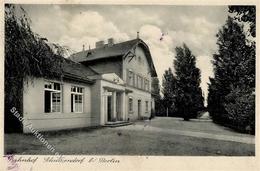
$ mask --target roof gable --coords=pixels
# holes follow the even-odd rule
[[[134,49],[138,46],[142,48],[145,55],[146,59],[148,63],[148,65],[150,68],[150,72],[152,77],[157,77],[157,75],[154,65],[151,54],[150,53],[149,47],[147,45],[144,41],[140,40],[137,45],[132,48]],[[132,52],[130,51],[129,51],[130,53]]]
[[[106,73],[108,74],[103,74],[102,77],[103,79],[108,81],[113,82],[117,84],[124,85],[125,84],[123,80],[117,75],[114,73]]]
[[[116,44],[110,45],[104,45],[103,47],[87,50],[76,53],[70,56],[69,59],[70,59],[77,62],[82,62],[91,61],[99,59],[107,58],[116,57],[122,56],[128,52],[134,45],[138,43],[138,39],[133,39],[135,40],[132,40]]]
[[[145,54],[147,58],[148,63],[151,69],[151,75],[154,77],[158,76],[157,75],[153,62],[150,52],[149,48],[146,44],[145,42],[138,38],[139,39],[135,39],[124,42],[111,45],[104,45],[103,47],[87,50],[76,53],[70,56],[69,59],[70,59],[76,62],[82,62],[95,61],[97,60],[109,58],[126,57],[132,50],[134,48],[138,45],[144,49]]]

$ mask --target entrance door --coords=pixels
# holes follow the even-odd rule
[[[107,96],[107,113],[108,121],[112,121],[112,96]]]
[[[141,117],[141,100],[138,100],[138,119],[142,118]]]

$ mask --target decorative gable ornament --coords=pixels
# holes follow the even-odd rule
[[[102,77],[103,79],[114,83],[116,84],[123,85],[126,83],[116,74],[114,73],[109,73],[107,74],[103,74]]]

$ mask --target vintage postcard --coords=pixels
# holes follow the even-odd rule
[[[258,137],[258,90],[259,76],[257,76],[257,57],[259,1],[218,1],[214,2],[198,1],[106,1],[67,1],[3,1],[1,20],[3,31],[1,31],[2,83],[1,129],[3,134],[1,164],[2,170],[126,170],[251,170],[259,170]]]

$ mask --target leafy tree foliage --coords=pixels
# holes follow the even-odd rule
[[[204,108],[202,92],[200,85],[201,79],[200,81],[201,74],[200,76],[200,71],[196,66],[196,60],[195,56],[191,53],[190,49],[184,44],[183,47],[176,47],[176,60],[174,60],[175,75],[170,68],[164,72],[162,87],[163,86],[162,92],[163,94],[163,99],[164,108],[168,108],[169,116],[177,116],[182,117],[186,120],[197,117],[197,113]]]
[[[174,65],[176,72],[176,78],[177,82],[176,87],[176,93],[175,97],[176,97],[175,105],[177,106],[178,112],[184,119],[185,120],[189,120],[189,119],[197,116],[197,112],[202,109],[203,109],[204,105],[203,103],[204,99],[202,95],[202,91],[200,87],[201,77],[200,71],[196,66],[196,60],[195,56],[191,53],[190,49],[184,44],[183,47],[176,47],[176,60],[174,61]]]
[[[238,130],[242,132],[246,132],[251,134],[255,134],[255,96],[251,89],[246,89],[239,87],[236,88],[232,90],[226,97],[227,103],[224,104],[227,111],[230,122],[230,126],[233,128]]]
[[[164,114],[165,116],[167,111],[168,113],[169,116],[174,116],[175,108],[174,102],[176,94],[175,95],[176,86],[175,88],[176,83],[176,79],[170,67],[168,70],[166,70],[163,76],[162,83],[162,93],[163,95],[162,102],[164,109]]]
[[[237,72],[234,72],[236,67],[238,67],[240,62],[239,55],[243,53],[246,47],[245,36],[243,33],[243,28],[230,17],[229,17],[226,23],[217,35],[218,39],[217,43],[219,47],[218,53],[213,55],[213,60],[214,71],[215,79],[210,79],[211,85],[209,86],[208,107],[213,118],[217,121],[228,121],[228,116],[225,114],[227,113],[225,109],[224,104],[226,102],[225,97],[227,95],[231,92],[231,84],[236,84],[237,85],[239,77]]]
[[[58,78],[62,76],[61,67],[60,68],[63,59],[53,52],[53,50],[49,45],[46,38],[43,38],[36,34],[32,31],[30,25],[31,21],[27,16],[26,11],[21,7],[9,4],[5,4],[5,9],[5,74],[5,130],[13,131],[19,129],[21,125],[19,121],[9,112],[12,107],[16,107],[21,115],[22,113],[22,99],[23,85],[29,77],[33,76],[36,77],[49,77]],[[61,52],[63,48],[53,44],[56,48],[56,52]]]
[[[161,99],[160,90],[159,79],[157,77],[153,77],[152,80],[152,91],[151,91],[153,95],[155,102],[155,111],[152,111],[151,113],[153,118],[155,115],[160,116],[163,112],[162,104],[161,101],[162,103]]]
[[[236,14],[235,19],[239,21],[248,22],[249,22],[250,26],[250,32],[253,37],[257,36],[256,35],[256,26],[255,28],[256,22],[256,6],[229,6],[229,11],[230,13],[234,13]]]
[[[243,30],[243,26],[230,17],[228,18],[225,25],[218,31],[217,37],[218,53],[213,55],[214,78],[210,78],[208,101],[208,109],[214,121],[226,125],[233,127],[239,130],[243,130],[247,129],[254,130],[254,117],[251,116],[254,115],[254,101],[255,73],[255,44],[254,42],[249,45],[246,40],[246,36]]]

